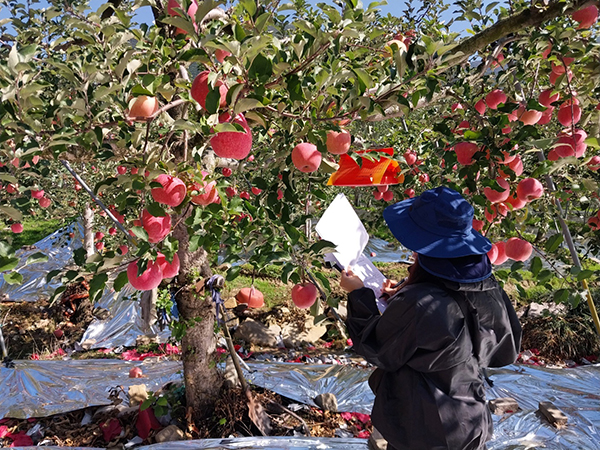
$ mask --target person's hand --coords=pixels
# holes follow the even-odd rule
[[[386,279],[382,285],[382,290],[381,288],[382,295],[386,295],[391,298],[401,287],[401,285],[397,286],[398,282],[394,280]]]
[[[347,292],[351,292],[357,289],[363,288],[364,286],[363,282],[358,276],[354,274],[350,268],[347,270],[341,272],[340,287]]]

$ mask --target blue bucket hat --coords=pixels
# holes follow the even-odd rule
[[[490,241],[472,228],[472,222],[474,215],[474,209],[458,192],[443,186],[426,191],[419,196],[396,203],[385,208],[383,216],[390,230],[396,239],[407,248],[423,255],[436,258],[456,258],[471,255],[484,255],[491,249],[492,245]]]

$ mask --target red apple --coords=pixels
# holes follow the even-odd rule
[[[31,197],[35,199],[39,199],[43,198],[44,194],[44,190],[31,190]]]
[[[488,107],[495,110],[501,104],[505,103],[507,100],[507,96],[501,89],[496,89],[487,94],[485,101]]]
[[[574,12],[572,15],[573,20],[579,23],[577,29],[587,29],[591,27],[595,23],[598,18],[598,8],[596,5],[592,5]]]
[[[252,132],[243,114],[238,114],[234,119],[232,123],[241,125],[246,130],[245,132],[231,131],[226,131],[220,132],[211,137],[210,143],[216,155],[220,157],[240,160],[246,158],[250,152],[252,147]],[[229,121],[231,116],[226,112],[218,118],[221,123]]]
[[[168,0],[167,7],[167,11],[169,15],[174,16],[181,16],[175,9],[176,8],[183,9],[177,0]],[[192,1],[186,13],[191,17],[195,29],[197,30],[197,25],[195,22],[195,15],[197,11],[198,7],[197,0],[192,0]],[[180,28],[176,28],[176,34],[187,34],[186,31]]]
[[[281,200],[283,198],[284,194],[282,190],[280,189],[278,189],[277,194],[277,200]]]
[[[135,98],[133,102],[127,115],[131,120],[143,122],[145,121],[154,114],[158,111],[159,107],[158,98],[142,95]]]
[[[23,225],[20,223],[13,223],[11,226],[11,231],[16,234],[18,234],[22,232],[23,230]]]
[[[118,249],[121,255],[126,255],[128,252],[128,247],[125,245],[121,245]]]
[[[560,100],[560,93],[555,91],[552,87],[542,92],[539,96],[538,100],[540,104],[547,107],[551,106],[551,104]]]
[[[516,192],[518,198],[522,201],[529,202],[542,196],[544,192],[544,188],[540,181],[534,178],[527,178],[519,182]]]
[[[552,119],[553,112],[555,108],[552,106],[548,106],[544,112],[542,112],[542,116],[540,119],[537,124],[540,125],[544,125],[549,123]]]
[[[315,145],[310,143],[300,143],[293,148],[291,156],[294,165],[300,172],[309,173],[317,171],[321,163],[322,156]]]
[[[389,191],[384,192],[382,197],[384,201],[389,202],[393,200],[394,199],[394,195],[393,191],[387,190]]]
[[[539,122],[539,121],[542,117],[543,113],[541,111],[531,110],[527,110],[520,116],[519,120],[525,125],[534,125]]]
[[[403,155],[407,164],[407,165],[411,166],[416,163],[417,159],[417,157],[416,152],[415,152],[411,150],[407,150]]]
[[[40,199],[38,201],[41,208],[46,208],[50,206],[51,202],[52,201],[48,198],[44,197]]]
[[[487,255],[489,259],[491,264],[495,264],[498,254],[498,249],[496,245],[494,243],[491,248],[487,253]]]
[[[209,71],[203,71],[197,75],[192,84],[191,91],[191,97],[195,100],[206,110],[206,98],[210,90],[208,82],[208,78],[210,73]],[[215,88],[218,88],[220,99],[219,106],[222,108],[227,106],[226,97],[228,90],[227,86],[220,80],[216,80],[215,84]]]
[[[123,175],[127,172],[127,168],[124,166],[118,166],[117,168],[117,172],[119,175]]]
[[[251,190],[251,192],[255,195],[259,195],[262,191],[262,190],[256,187],[252,187]]]
[[[430,178],[428,174],[426,173],[421,173],[419,176],[419,180],[421,183],[425,183],[429,182]]]
[[[208,173],[202,170],[201,174],[203,179],[200,183],[197,182],[193,183],[191,187],[193,191],[197,191],[200,193],[192,196],[190,201],[194,204],[199,205],[206,206],[212,203],[220,203],[220,199],[216,185],[216,181],[207,182],[205,179],[208,175]]]
[[[143,373],[141,368],[137,367],[134,367],[130,369],[129,374],[129,378],[141,378],[143,377]]]
[[[473,164],[473,159],[472,159],[474,155],[479,149],[478,145],[468,142],[461,142],[454,145],[454,150],[456,154],[458,162],[463,165],[469,165]]]
[[[498,265],[502,264],[508,260],[508,258],[505,252],[505,242],[501,241],[494,244],[492,245],[496,247],[497,253],[497,254],[496,258],[493,263],[494,265]]]
[[[578,123],[581,118],[581,109],[579,105],[571,102],[564,102],[560,107],[557,114],[557,119],[562,125],[566,127],[570,127]]]
[[[180,265],[180,260],[177,253],[174,253],[172,262],[170,264],[166,259],[166,258],[162,253],[158,252],[158,256],[157,257],[156,262],[161,269],[164,278],[170,278],[174,277],[179,273]]]
[[[61,329],[56,329],[53,334],[57,339],[61,339],[64,335],[64,331]]]
[[[144,209],[141,216],[142,227],[145,229],[149,236],[148,241],[151,243],[156,243],[162,241],[169,233],[171,229],[171,217],[167,214],[163,217],[152,216],[146,209]]]
[[[484,226],[484,222],[482,220],[474,219],[472,221],[472,228],[476,231],[480,232],[482,231]]]
[[[225,189],[226,195],[230,198],[232,198],[237,195],[237,191],[236,188],[230,186]]]
[[[556,84],[556,83],[561,75],[558,74],[552,71],[549,77],[549,80],[551,84]],[[567,74],[567,78],[569,82],[572,80],[573,76],[573,72],[569,69],[566,73]]]
[[[151,188],[151,195],[156,202],[170,206],[175,207],[181,204],[185,197],[186,193],[186,187],[184,182],[180,179],[167,174],[160,174],[153,182],[161,183],[162,187],[160,188]]]
[[[513,210],[517,210],[523,208],[526,204],[526,202],[522,200],[517,197],[509,196],[505,203],[507,203],[511,205]]]
[[[8,184],[6,187],[6,191],[11,194],[16,192],[17,190],[16,186],[12,184]]]
[[[154,261],[149,261],[146,270],[139,276],[137,275],[138,271],[137,261],[130,263],[127,269],[127,274],[129,282],[135,289],[143,291],[147,290],[151,290],[159,286],[163,278],[163,274],[159,264]]]
[[[240,197],[241,199],[250,200],[250,194],[246,191],[241,191],[240,193]]]
[[[505,245],[505,253],[507,257],[516,261],[524,261],[528,260],[531,255],[533,250],[532,245],[528,242],[517,237],[513,237],[508,240]]]
[[[349,151],[351,143],[351,134],[347,130],[343,130],[339,132],[330,129],[327,133],[326,145],[328,152],[337,155],[345,154]]]
[[[224,61],[227,57],[232,55],[232,53],[228,51],[220,49],[216,49],[218,50],[215,50],[215,56],[218,62],[223,63]]]
[[[598,171],[600,168],[600,156],[596,155],[595,155],[588,161],[587,165],[590,170],[594,171]]]
[[[597,215],[590,217],[587,222],[591,230],[595,231],[600,230],[600,217]]]
[[[98,241],[103,239],[105,235],[103,234],[105,233],[100,232],[96,232],[95,235],[95,240],[97,240]]]
[[[316,300],[318,295],[318,291],[314,284],[306,282],[307,283],[298,284],[293,287],[291,292],[291,296],[292,300],[296,307],[301,309],[305,309],[309,308],[314,304]]]
[[[403,192],[405,196],[407,196],[409,198],[413,198],[415,195],[415,190],[411,188],[408,188]]]
[[[477,111],[479,114],[484,115],[484,114],[486,110],[486,104],[484,100],[482,99],[480,99],[480,100],[476,102],[474,106]]]
[[[259,308],[264,306],[264,295],[258,290],[253,286],[249,288],[243,288],[237,293],[235,298],[239,304],[245,303],[251,308]]]
[[[484,194],[488,200],[492,203],[498,203],[506,201],[510,194],[510,187],[509,183],[504,179],[499,177],[495,180],[504,190],[500,192],[493,189],[494,188],[486,187],[484,189]]]
[[[222,167],[222,172],[223,176],[228,177],[230,177],[232,174],[232,169],[228,168],[229,167],[224,167],[223,169]]]

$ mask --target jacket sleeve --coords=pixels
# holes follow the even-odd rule
[[[368,288],[362,288],[351,292],[348,296],[348,316],[346,323],[355,351],[364,357],[369,362],[384,370],[393,371],[405,364],[415,351],[414,308],[402,299],[402,295],[396,295],[394,300],[390,302],[383,315],[377,309],[375,296],[372,290]]]

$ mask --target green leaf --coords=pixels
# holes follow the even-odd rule
[[[309,247],[309,252],[316,253],[314,254],[330,253],[335,251],[336,247],[336,245],[329,241],[325,240],[321,240],[311,245],[310,249]]]
[[[155,217],[165,217],[167,214],[160,204],[156,202],[153,202],[148,204],[146,209],[147,209],[150,214]]]
[[[537,276],[537,278],[538,282],[542,283],[549,280],[552,276],[552,272],[551,271],[547,269],[542,269]]]
[[[2,256],[1,258],[0,256],[0,272],[2,272],[12,270],[17,266],[19,262],[19,258],[13,257],[6,257]]]
[[[284,223],[283,226],[286,233],[289,237],[292,244],[293,245],[295,245],[299,240],[301,236],[301,234],[296,227],[293,226],[288,223]]]
[[[540,257],[536,256],[532,259],[530,266],[530,270],[534,276],[537,276],[542,268],[542,262]]]
[[[240,3],[249,14],[252,18],[255,14],[257,9],[256,10],[256,5],[255,0],[240,0]]]
[[[58,269],[51,271],[47,274],[46,278],[46,282],[49,283],[50,283],[53,278],[62,273],[62,270]]]
[[[4,205],[0,205],[0,210],[8,216],[13,220],[17,222],[21,222],[22,220],[22,213],[18,210],[12,207]]]
[[[226,279],[228,281],[232,281],[237,278],[241,270],[241,266],[237,265],[239,266],[233,266],[229,268],[227,272]]]
[[[79,266],[83,266],[85,263],[87,258],[87,254],[86,250],[82,247],[81,247],[73,251],[75,264]]]
[[[23,280],[23,276],[20,273],[16,272],[10,272],[12,273],[7,273],[3,275],[5,282],[10,285],[19,284],[21,284]]]
[[[119,292],[128,282],[128,278],[127,273],[128,272],[124,271],[120,273],[119,273],[117,277],[115,279],[113,283],[113,287],[116,292]]]
[[[152,405],[154,398],[155,397],[151,396],[144,400],[140,406],[140,411],[143,411],[147,409]]]
[[[138,226],[134,226],[131,230],[135,236],[139,239],[144,241],[148,241],[148,234],[144,228]]]
[[[90,287],[89,292],[89,297],[91,302],[95,303],[101,295],[105,287],[108,280],[108,275],[105,273],[95,275],[89,282]]]
[[[600,141],[598,138],[594,137],[589,137],[583,142],[586,144],[597,149],[600,149]]]
[[[554,294],[553,298],[556,303],[560,303],[564,302],[568,299],[569,295],[569,290],[567,289],[558,289]]]
[[[291,273],[292,272],[296,269],[296,265],[289,263],[287,263],[282,269],[281,276],[281,278],[280,276],[282,282],[287,284]]]
[[[563,239],[564,239],[562,234],[555,234],[548,239],[545,245],[545,248],[546,252],[551,253],[557,250],[563,241]]]
[[[49,257],[45,254],[41,252],[36,252],[28,257],[26,262],[27,266],[29,264],[33,264],[43,262],[47,262]]]
[[[273,68],[272,61],[263,55],[259,53],[254,59],[248,71],[248,75],[250,79],[257,79],[259,82],[264,83],[269,80],[273,72]]]
[[[0,241],[0,256],[5,257],[13,254],[14,252],[12,248],[8,243],[4,241]]]
[[[580,281],[590,278],[594,273],[594,271],[587,269],[583,270],[577,275],[577,280]]]

